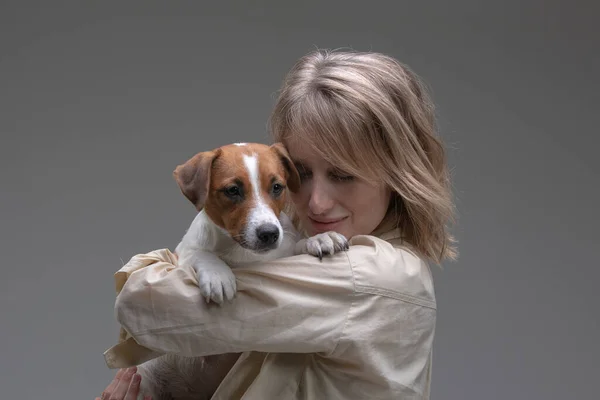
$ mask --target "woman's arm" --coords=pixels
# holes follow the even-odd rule
[[[338,253],[322,260],[308,255],[301,255],[233,269],[237,283],[236,299],[221,305],[206,302],[200,292],[194,272],[191,268],[175,267],[167,262],[159,262],[137,270],[129,275],[116,300],[115,309],[118,321],[137,343],[157,352],[178,354],[186,356],[198,356],[249,351],[276,352],[328,352],[334,349],[343,329],[352,302],[354,290],[352,268],[347,253]],[[360,259],[360,252],[374,253],[376,249],[366,246],[351,247],[354,260]]]

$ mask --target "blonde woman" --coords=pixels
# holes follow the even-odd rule
[[[154,350],[196,357],[235,352],[243,353],[211,398],[216,399],[429,399],[436,312],[434,286],[429,265],[456,258],[456,249],[447,228],[455,213],[443,146],[435,131],[434,108],[417,76],[406,66],[391,57],[377,53],[315,51],[299,59],[285,79],[270,120],[273,139],[284,143],[300,174],[302,188],[292,196],[296,220],[307,235],[333,230],[350,238],[350,250],[323,259],[307,256],[296,256],[234,271],[238,280],[237,300],[219,307],[209,307],[175,273],[149,279],[143,271],[131,276],[115,304],[119,320],[139,344]],[[138,305],[151,298],[154,308]]]

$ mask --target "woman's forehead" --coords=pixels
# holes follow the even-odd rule
[[[306,163],[323,162],[327,161],[321,157],[305,140],[298,139],[294,139],[286,143],[286,147],[290,156],[295,162]]]
[[[298,144],[298,145],[287,149],[294,164],[299,168],[330,170],[344,170],[346,166],[346,163],[338,164],[340,163],[334,164],[324,158],[306,145]]]

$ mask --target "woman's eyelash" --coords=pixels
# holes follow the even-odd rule
[[[328,174],[330,178],[334,181],[341,182],[349,182],[354,180],[356,178],[353,176],[344,174],[344,172],[340,171],[333,171]],[[312,172],[307,168],[300,164],[296,164],[296,167],[299,174],[301,180],[305,180],[308,179],[312,176]]]
[[[332,178],[335,180],[340,181],[350,181],[354,180],[354,178],[353,176],[345,175],[332,174]]]

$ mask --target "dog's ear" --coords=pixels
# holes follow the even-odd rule
[[[270,146],[272,150],[276,153],[286,172],[287,185],[291,192],[297,192],[300,187],[300,176],[285,147],[282,142],[277,142]]]
[[[211,151],[200,152],[183,164],[177,166],[173,172],[173,175],[181,191],[184,195],[196,208],[198,212],[202,210],[209,192],[212,166],[213,163],[220,153],[219,149]]]

